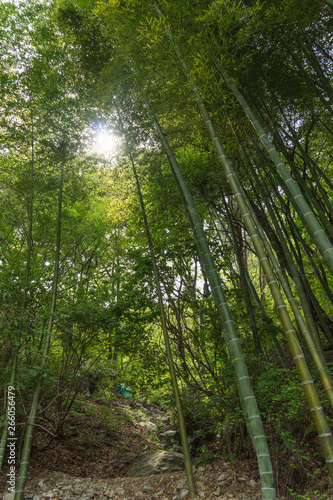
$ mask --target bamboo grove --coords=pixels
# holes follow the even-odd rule
[[[30,6],[3,1],[0,5],[2,22],[1,120],[1,195],[4,208],[0,221],[2,356],[4,409],[6,386],[19,387],[21,400],[20,469],[15,499],[22,500],[34,433],[50,408],[62,415],[51,434],[56,435],[92,370],[109,388],[122,377],[139,392],[172,389],[179,424],[190,498],[197,498],[185,428],[193,395],[209,407],[221,432],[227,432],[229,415],[239,406],[258,467],[263,499],[275,499],[281,492],[271,458],[274,439],[265,398],[279,401],[279,395],[268,391],[271,373],[280,382],[270,387],[278,393],[292,385],[300,402],[298,408],[317,442],[321,463],[330,482],[333,477],[333,441],[331,430],[333,403],[332,369],[333,331],[333,174],[332,7],[331,2],[314,1],[162,0],[150,3],[139,0],[61,0],[46,2],[33,1]],[[93,130],[109,126],[120,139],[112,158],[91,150]],[[4,413],[0,451],[1,463],[6,455],[8,408]],[[295,450],[297,439],[290,437]]]

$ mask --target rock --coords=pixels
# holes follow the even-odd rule
[[[70,437],[72,436],[76,436],[78,432],[76,428],[75,427],[71,427],[68,423],[64,422],[62,428],[63,434]]]
[[[181,446],[177,445],[173,445],[172,448],[173,451],[177,453],[181,453],[182,449]]]
[[[154,475],[162,473],[170,473],[182,470],[184,470],[184,460],[181,454],[169,451],[160,451],[158,452],[150,453],[146,454],[141,457],[131,466],[129,470],[129,474],[134,477],[138,477]]]
[[[94,495],[98,493],[93,489],[92,488],[88,488],[86,492],[84,493],[88,496],[90,496],[90,498],[93,498]]]
[[[150,432],[157,432],[157,425],[152,422],[140,422],[139,425],[144,428]]]
[[[180,497],[181,499],[186,497],[188,494],[188,490],[186,489],[182,490],[180,493]]]
[[[111,490],[111,488],[108,488],[105,492],[105,496],[109,498],[113,498],[115,494],[114,490]]]
[[[164,433],[171,441],[171,439],[176,438],[177,432],[178,431],[172,430],[168,430]]]
[[[221,474],[217,480],[218,482],[222,482],[226,480],[226,476],[222,474],[222,476]]]
[[[185,487],[187,483],[187,482],[188,481],[184,480],[180,482],[176,487],[177,490],[181,490],[181,489],[185,488]]]
[[[159,438],[162,442],[163,440],[167,446],[172,446],[172,445],[177,439],[177,431],[172,430],[168,430],[164,432],[159,434]]]
[[[6,493],[2,498],[4,500],[14,500],[15,494],[16,493],[8,492],[10,493]]]
[[[153,491],[153,487],[149,486],[151,485],[145,484],[142,487],[142,491],[145,492],[149,492]]]

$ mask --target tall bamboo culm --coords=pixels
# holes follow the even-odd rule
[[[247,285],[251,293],[255,303],[261,314],[266,319],[267,323],[271,320],[270,319],[265,310],[261,302],[254,286],[246,268],[241,259],[241,263],[246,279]],[[273,343],[282,365],[285,369],[290,370],[290,366],[288,360],[280,343],[275,334],[271,332],[270,336]],[[215,209],[215,215],[221,227],[223,232],[225,233],[231,247],[236,254],[237,250],[235,247],[236,243],[232,241],[221,219]]]
[[[220,70],[225,80],[240,104],[254,128],[257,132],[260,140],[266,149],[269,155],[285,183],[288,184],[288,188],[298,210],[304,218],[306,227],[312,240],[317,247],[333,276],[333,247],[313,212],[305,200],[300,190],[290,175],[274,146],[269,139],[265,131],[252,111],[237,87],[232,80],[222,68],[220,63],[216,60],[216,65]]]
[[[194,235],[199,253],[202,257],[204,264],[204,271],[209,280],[214,300],[219,316],[224,335],[225,340],[236,373],[237,385],[240,390],[240,397],[246,406],[247,417],[252,429],[252,433],[255,444],[262,487],[263,500],[276,500],[276,495],[273,474],[269,451],[263,426],[252,387],[251,382],[237,333],[221,283],[211,255],[200,217],[196,209],[194,201],[183,176],[177,161],[167,140],[157,120],[151,111],[147,102],[146,104],[151,116],[158,134],[168,157],[174,174],[185,198],[193,224],[195,228]]]
[[[25,281],[22,301],[21,316],[18,327],[18,333],[15,342],[11,373],[9,386],[15,387],[18,363],[20,343],[23,326],[24,316],[26,308],[27,297],[30,279],[31,256],[32,250],[32,237],[33,215],[34,182],[34,127],[33,116],[32,118],[32,128],[31,151],[30,190],[29,211],[30,209],[29,217],[28,240],[28,246]],[[1,470],[5,452],[8,433],[8,414],[9,408],[7,404],[3,430],[2,431],[0,446],[0,472]]]
[[[23,500],[32,444],[36,417],[38,409],[40,395],[42,387],[42,377],[39,375],[35,389],[32,403],[28,419],[23,447],[17,484],[14,500]],[[60,247],[61,239],[61,224],[62,206],[63,184],[64,168],[62,164],[61,168],[58,204],[57,229],[56,242],[56,249],[54,275],[52,293],[50,312],[47,330],[42,356],[41,363],[39,368],[41,372],[46,367],[47,361],[47,357],[49,352],[56,304],[58,282],[59,278]]]
[[[317,345],[311,333],[310,329],[305,321],[299,308],[297,299],[295,298],[285,275],[281,269],[275,256],[255,215],[252,211],[251,206],[247,205],[256,225],[257,230],[265,247],[266,251],[283,290],[292,310],[299,329],[305,341],[310,354],[321,379],[324,388],[331,407],[333,410],[333,390],[331,377],[326,364],[319,340]],[[286,248],[286,257],[296,286],[302,299],[301,304],[306,300],[303,296],[304,291],[296,268]],[[268,201],[267,206],[274,224],[275,218]],[[283,236],[280,240],[284,249],[286,247]]]
[[[216,134],[215,130],[208,113],[180,51],[171,34],[169,29],[166,27],[167,32],[171,43],[196,98],[198,106],[215,149],[226,176],[243,219],[263,270],[274,300],[275,306],[282,323],[293,357],[294,361],[299,373],[304,391],[309,405],[322,447],[326,462],[331,478],[333,478],[333,438],[327,422],[311,376],[303,354],[298,341],[296,332],[284,302],[275,276],[272,270],[267,256],[255,227],[243,196],[239,189],[239,183],[236,175],[230,163],[219,139]],[[162,17],[162,14],[156,6],[158,14]],[[332,270],[333,268],[333,254],[332,256]]]
[[[191,459],[187,437],[186,426],[182,406],[174,365],[173,361],[165,315],[162,292],[160,285],[160,278],[150,231],[140,184],[132,154],[127,139],[126,140],[127,152],[132,168],[133,173],[135,180],[147,238],[154,276],[160,311],[160,316],[164,340],[171,380],[176,406],[183,454],[184,458],[185,469],[190,498],[196,498],[197,493],[195,485]],[[123,134],[126,138],[125,132],[118,109],[118,117]]]

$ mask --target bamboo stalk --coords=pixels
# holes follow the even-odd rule
[[[40,374],[35,389],[32,403],[28,419],[25,436],[19,472],[16,490],[14,500],[23,500],[24,493],[29,463],[36,417],[38,409],[40,393],[41,393],[43,379],[41,375],[46,366],[49,351],[56,305],[57,291],[59,276],[60,250],[61,236],[62,194],[63,196],[63,183],[64,169],[62,164],[61,170],[58,203],[57,231],[56,242],[56,246],[55,265],[50,312],[47,330],[40,367]]]
[[[33,215],[34,184],[34,127],[33,116],[32,118],[32,127],[31,150],[31,161],[30,180],[31,184],[30,189],[30,196],[29,207],[30,209],[28,235],[28,249],[26,267],[26,271],[24,288],[22,301],[20,322],[19,321],[17,338],[15,340],[14,352],[9,386],[15,387],[17,372],[19,353],[19,347],[23,326],[23,316],[26,309],[26,304],[30,278],[31,259],[32,249],[32,237]],[[7,404],[3,429],[1,437],[0,448],[0,470],[1,472],[8,434],[8,414],[9,408]]]
[[[167,358],[176,406],[181,439],[182,448],[184,459],[185,469],[190,498],[196,498],[197,494],[195,484],[187,436],[186,427],[182,406],[174,365],[170,344],[169,336],[166,321],[162,293],[160,283],[160,277],[158,269],[152,240],[141,189],[140,184],[132,154],[128,142],[126,138],[127,152],[132,168],[133,173],[135,180],[141,208],[149,249],[154,275],[160,311],[160,316]],[[118,117],[121,127],[123,133],[126,137],[119,111],[118,109]]]
[[[314,214],[305,200],[301,192],[287,170],[277,151],[269,139],[265,131],[254,114],[251,110],[244,98],[232,80],[221,67],[220,63],[216,62],[217,67],[219,68],[225,80],[234,94],[258,134],[260,140],[263,144],[282,178],[288,186],[289,191],[299,211],[303,215],[306,227],[312,240],[318,248],[332,275],[333,275],[333,247]]]
[[[146,104],[156,129],[170,162],[173,172],[177,179],[187,203],[195,229],[194,237],[199,250],[203,256],[207,274],[222,327],[226,344],[233,362],[242,398],[245,404],[247,413],[247,417],[251,425],[254,438],[262,486],[263,499],[268,500],[276,500],[276,495],[272,467],[268,448],[264,430],[241,347],[237,333],[216,268],[213,261],[200,217],[196,209],[194,201],[176,159],[168,142],[157,120],[151,111],[147,102]]]
[[[327,422],[311,376],[303,354],[300,347],[294,327],[288,313],[275,277],[258,235],[242,193],[240,192],[238,179],[230,163],[219,139],[216,134],[215,130],[205,106],[184,61],[178,47],[174,41],[169,29],[166,27],[167,32],[172,45],[195,96],[202,116],[218,156],[220,163],[224,170],[226,177],[233,192],[236,201],[264,272],[273,297],[277,312],[278,312],[296,364],[319,437],[327,465],[331,478],[333,478],[333,438]],[[263,487],[263,498],[267,494],[268,499],[270,494],[267,487]],[[332,274],[333,272],[333,254],[329,261],[332,265]],[[157,8],[158,13],[162,18],[162,15]],[[275,490],[271,489],[274,493],[275,499]],[[333,252],[333,247],[329,246]],[[290,176],[287,172],[289,181]]]

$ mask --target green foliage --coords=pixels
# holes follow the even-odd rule
[[[278,211],[292,255],[308,290],[310,286],[330,332],[332,311],[332,280],[308,237],[303,224],[279,186],[253,132],[215,67],[215,57],[226,67],[255,108],[295,179],[300,174],[331,224],[332,212],[330,205],[332,140],[330,126],[332,19],[320,2],[305,1],[300,11],[297,0],[231,2],[226,0],[186,2],[162,1],[163,21],[148,2],[63,0],[51,3],[36,0],[29,2],[0,2],[0,59],[1,157],[0,180],[0,237],[1,407],[15,349],[20,348],[17,387],[21,400],[17,408],[18,427],[23,429],[37,379],[43,378],[42,412],[47,406],[58,416],[68,413],[73,420],[88,416],[96,423],[96,433],[82,429],[81,444],[95,450],[102,439],[115,440],[122,421],[136,418],[129,412],[110,415],[108,408],[115,382],[131,386],[135,396],[171,407],[174,403],[160,331],[158,306],[142,217],[123,148],[110,159],[88,151],[91,127],[97,119],[118,128],[117,117],[120,108],[136,163],[159,270],[171,342],[188,428],[197,441],[198,461],[205,464],[221,452],[234,461],[252,452],[219,321],[175,183],[142,102],[141,91],[148,97],[173,148],[200,213],[212,253],[239,334],[272,452],[282,454],[291,470],[306,470],[310,481],[317,472],[306,469],[313,429],[297,377],[280,368],[279,363],[258,365],[238,265],[227,237],[233,224],[250,277],[267,314],[251,303],[264,353],[268,360],[277,360],[271,336],[286,344],[274,315],[274,306],[239,214],[188,87],[168,41],[165,26],[171,27],[219,134],[270,240],[276,244],[269,217],[260,217],[261,195],[257,193],[258,183],[270,190],[272,206]],[[56,210],[60,165],[65,167],[59,292],[51,352],[42,371],[38,369],[49,313],[55,251]],[[29,244],[29,218],[33,216],[30,282],[24,309],[22,305]],[[91,376],[99,379],[91,407],[83,394]],[[34,169],[33,211],[30,206],[32,161]],[[220,232],[213,209],[217,209],[225,227]],[[230,207],[231,222],[227,220],[222,196]],[[290,278],[283,254],[279,261]],[[133,66],[136,84],[125,64]],[[313,319],[319,325],[323,320],[314,312]],[[329,192],[326,200],[320,187]],[[20,341],[17,333],[22,324]]]

